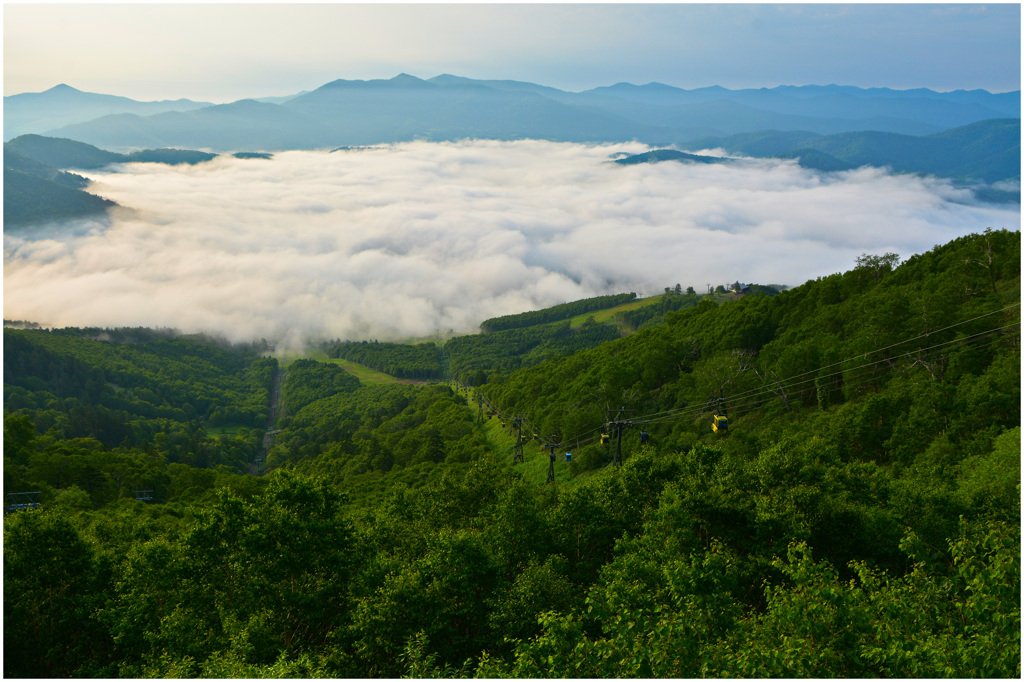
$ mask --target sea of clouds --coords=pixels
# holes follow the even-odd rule
[[[615,155],[647,151],[641,144],[587,145],[531,141],[473,141],[458,143],[415,142],[371,149],[278,152],[271,160],[222,157],[196,166],[130,164],[91,174],[93,192],[129,207],[106,220],[49,226],[4,234],[4,317],[58,326],[148,326],[214,333],[240,342],[263,338],[292,346],[319,339],[401,339],[475,330],[483,319],[607,293],[657,294],[677,283],[704,292],[707,286],[738,282],[797,284],[852,267],[861,253],[896,252],[905,258],[962,235],[990,227],[1020,229],[1020,206],[981,205],[947,182],[869,168],[829,175],[806,170],[787,160],[748,160],[722,165],[664,163],[624,166],[610,162]]]

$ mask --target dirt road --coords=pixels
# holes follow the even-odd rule
[[[281,400],[281,389],[285,375],[285,370],[278,369],[274,377],[269,400],[269,415],[265,433],[260,451],[254,463],[249,465],[248,474],[259,475],[265,470],[267,456],[279,431],[275,428],[283,406]]]

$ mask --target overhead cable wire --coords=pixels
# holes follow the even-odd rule
[[[1011,328],[1020,328],[1020,323],[1006,325],[929,346],[908,351],[892,357],[884,358],[852,367],[847,367],[825,374],[819,374],[823,370],[828,369],[918,340],[929,337],[990,316],[1020,307],[1020,302],[951,325],[852,356],[781,380],[776,380],[775,386],[765,385],[722,398],[728,403],[751,399],[736,406],[734,410],[748,411],[767,402],[780,398],[778,391],[801,391],[796,387],[841,375],[853,380],[874,374],[872,370],[858,374],[849,374],[885,363],[891,364],[903,358],[918,360],[914,355],[928,357],[940,353],[939,349],[955,344],[972,345],[969,341],[998,333]],[[695,417],[707,411],[707,403],[696,406],[691,406],[655,412],[630,419],[632,423],[644,424],[667,423],[691,415]],[[604,424],[570,438],[581,448],[599,439],[585,437],[601,431],[605,428]],[[521,417],[542,442],[550,445],[554,440],[549,434],[544,434],[526,417]],[[494,406],[489,399],[483,398],[489,409],[503,419],[507,416]],[[848,383],[843,384],[855,386],[870,380],[865,378],[864,382]],[[801,381],[793,381],[802,377],[810,377]],[[986,345],[997,343],[997,339]],[[566,438],[564,433],[560,442]]]
[[[722,398],[728,403],[734,405],[731,409],[735,412],[745,412],[777,399],[783,399],[777,391],[798,393],[802,390],[808,390],[805,385],[822,378],[844,375],[844,386],[848,388],[861,385],[877,378],[874,372],[870,370],[850,375],[851,371],[873,367],[884,362],[898,360],[902,358],[917,360],[922,351],[914,351],[890,358],[877,361],[846,370],[842,370],[808,380],[791,383],[778,382],[774,387],[766,385],[754,390]],[[668,423],[690,415],[694,417],[707,411],[706,403],[698,406],[688,406],[672,412],[659,414],[653,418],[642,420],[641,423]],[[976,348],[996,344],[999,338],[983,345],[975,343],[969,345]],[[931,357],[940,353],[938,347],[945,344],[941,344],[923,357]],[[980,337],[992,334],[994,330],[974,336]],[[747,401],[736,404],[742,398]]]
[[[785,380],[777,380],[776,389],[791,389],[801,385],[810,383],[884,363],[891,363],[902,358],[917,354],[923,353],[949,345],[963,342],[967,340],[992,334],[1011,328],[1017,328],[1019,324],[1012,324],[985,331],[966,337],[962,337],[928,347],[911,351],[895,356],[881,359],[853,367],[844,368],[828,374],[813,376],[798,383],[792,380],[813,374],[821,370],[836,366],[876,352],[876,351],[856,355],[820,368],[795,375]],[[706,407],[702,406],[698,408],[687,406],[682,408],[657,412],[637,418],[639,420],[660,420],[662,416],[675,416],[683,412],[706,412]],[[773,389],[769,386],[762,386],[722,398],[728,402],[766,393],[772,393]],[[889,348],[901,344],[894,344]]]

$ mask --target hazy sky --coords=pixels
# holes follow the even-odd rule
[[[4,4],[4,95],[41,91],[62,83],[84,90],[147,100],[186,98],[216,102],[293,93],[314,88],[337,78],[358,79],[389,78],[403,71],[422,78],[448,73],[474,78],[523,80],[575,91],[626,81],[639,84],[655,81],[685,88],[719,85],[731,88],[833,83],[866,87],[1011,90],[1020,89],[1020,4],[517,4],[54,4],[35,2]]]

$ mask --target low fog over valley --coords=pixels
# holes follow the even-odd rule
[[[905,257],[984,227],[1020,229],[1019,205],[981,205],[948,182],[870,168],[823,174],[780,159],[751,159],[716,165],[672,163],[620,166],[610,160],[650,149],[638,143],[591,145],[525,140],[521,141],[413,142],[365,149],[281,152],[269,159],[238,159],[226,155],[198,165],[125,164],[85,173],[92,181],[89,191],[121,204],[108,218],[5,232],[5,317],[59,326],[149,326],[211,332],[239,341],[263,338],[294,344],[320,338],[395,339],[474,331],[483,319],[605,293],[632,291],[649,296],[677,283],[698,289],[734,281],[793,284],[850,268],[858,254],[892,251]]]

